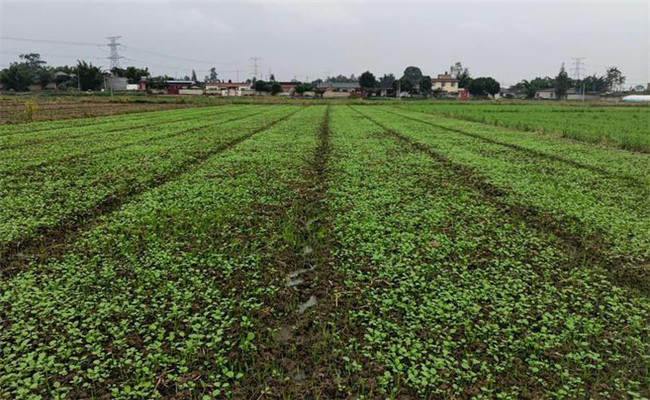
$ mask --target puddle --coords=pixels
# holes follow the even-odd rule
[[[316,296],[312,295],[309,299],[298,307],[298,312],[299,314],[303,314],[308,308],[312,307],[317,304],[317,300]]]
[[[301,284],[305,282],[304,281],[303,279],[294,279],[286,282],[285,285],[287,287],[293,287]]]

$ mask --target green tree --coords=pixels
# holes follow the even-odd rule
[[[418,87],[423,75],[420,69],[420,68],[413,66],[409,66],[404,70],[403,77],[402,77],[410,82],[413,88]]]
[[[562,63],[561,68],[558,74],[555,79],[554,84],[555,91],[557,99],[561,99],[565,98],[568,90],[572,84],[571,80],[566,72],[564,63]]]
[[[29,70],[25,66],[18,63],[13,63],[7,68],[2,70],[0,74],[0,80],[6,89],[12,89],[16,91],[26,91],[33,81],[33,77]]]
[[[278,94],[279,93],[283,92],[283,90],[281,85],[279,82],[273,81],[270,85],[270,93],[274,96]]]
[[[605,78],[610,91],[620,91],[621,87],[625,82],[626,78],[622,74],[620,70],[616,67],[611,67],[607,69]]]
[[[314,86],[310,83],[299,83],[295,88],[295,92],[302,96],[305,92],[314,90]]]
[[[396,80],[395,76],[391,73],[392,74],[384,74],[381,78],[380,76],[379,81],[380,87],[384,88],[388,88],[392,87]]]
[[[432,86],[433,85],[432,80],[430,76],[423,76],[419,84],[420,93],[421,93],[427,97],[431,94]]]
[[[474,96],[478,97],[482,97],[493,96],[500,91],[500,84],[494,79],[490,77],[479,77],[471,81],[468,87],[468,91]]]
[[[261,80],[256,80],[253,84],[253,89],[258,92],[270,92],[271,90],[270,84],[268,82]]]
[[[92,64],[85,61],[78,61],[76,68],[76,73],[80,88],[84,91],[89,90],[96,90],[100,89],[103,83],[103,75],[100,67],[94,66]]]
[[[414,89],[414,85],[411,82],[411,81],[403,77],[393,83],[393,87],[397,92],[398,88],[401,92],[404,92],[413,93]]]
[[[12,89],[18,91],[26,91],[31,84],[40,84],[42,88],[54,80],[52,69],[45,66],[46,62],[40,58],[40,54],[36,53],[20,54],[20,62],[11,63],[9,67],[3,70],[0,74],[0,79],[7,89]]]
[[[195,82],[197,82],[198,81],[196,73],[194,69],[193,68],[192,73],[191,80]]]
[[[528,99],[531,99],[535,97],[535,94],[538,90],[552,88],[553,86],[553,80],[549,77],[540,78],[542,77],[536,77],[530,81],[526,80],[523,80],[512,87],[514,89],[519,91],[523,91]]]
[[[377,82],[376,78],[375,77],[370,71],[365,71],[367,72],[362,73],[359,78],[359,84],[361,88],[364,92],[365,93],[376,86]]]
[[[583,79],[580,86],[584,85],[585,91],[589,91],[599,93],[604,92],[608,90],[608,84],[606,76],[598,76],[594,74]]]
[[[471,77],[468,68],[464,68],[460,62],[456,62],[453,66],[450,67],[450,74],[454,76],[455,78],[459,80],[458,87],[461,88],[467,88],[471,81]]]

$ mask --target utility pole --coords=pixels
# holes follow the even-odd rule
[[[107,45],[110,49],[110,55],[108,58],[110,61],[110,66],[111,72],[115,68],[119,68],[119,60],[125,57],[119,56],[118,47],[123,46],[116,41],[122,36],[114,36],[112,37],[106,37],[110,41]]]
[[[252,65],[252,70],[253,76],[256,80],[257,79],[259,70],[260,68],[260,63],[262,59],[259,57],[252,57],[250,58]]]

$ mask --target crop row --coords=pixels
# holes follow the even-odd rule
[[[331,220],[337,241],[334,249],[335,270],[343,275],[346,287],[340,294],[338,319],[348,321],[338,327],[338,345],[331,347],[341,361],[342,392],[374,398],[383,395],[429,398],[620,398],[647,393],[650,346],[649,318],[650,304],[645,296],[632,296],[582,260],[564,252],[553,234],[533,227],[517,215],[505,213],[491,193],[470,184],[457,171],[351,109],[337,108],[332,113]],[[396,129],[398,134],[416,135],[406,125],[383,113],[362,111]],[[445,136],[444,132],[423,131],[422,137]]]
[[[25,240],[40,241],[40,233],[55,232],[61,225],[73,227],[109,205],[119,204],[123,197],[131,196],[161,184],[170,178],[218,151],[230,143],[253,133],[299,109],[283,107],[232,121],[225,119],[220,123],[198,123],[196,129],[183,130],[175,129],[180,135],[163,135],[163,139],[133,144],[114,151],[103,152],[67,162],[48,164],[41,168],[29,170],[25,173],[12,174],[3,179],[0,201],[0,245],[4,257],[24,245]]]
[[[107,133],[116,133],[148,127],[150,127],[216,115],[223,113],[231,112],[237,108],[211,108],[207,109],[194,109],[175,111],[171,111],[167,114],[162,114],[152,113],[146,118],[141,116],[136,118],[97,124],[80,126],[72,126],[65,128],[54,129],[38,132],[34,132],[30,131],[23,134],[16,134],[0,136],[0,150],[23,148],[23,149],[40,144],[57,141],[86,137],[90,137]]]
[[[476,136],[459,134],[456,130],[471,132],[475,128],[462,121],[447,122],[448,129],[367,107],[357,109],[383,125],[428,148],[455,164],[473,170],[490,184],[504,190],[505,201],[531,208],[554,218],[557,229],[569,238],[580,242],[578,247],[605,256],[603,263],[615,269],[629,268],[633,270],[650,259],[650,206],[647,155],[637,154],[635,163],[628,155],[616,150],[600,149],[609,154],[611,163],[622,165],[629,176],[621,177],[617,173],[607,174],[544,155],[520,149],[516,149]],[[596,164],[590,153],[577,154],[572,158],[583,164]],[[530,141],[528,149],[551,153],[552,149],[542,141],[538,145]],[[615,271],[635,284],[634,279],[640,276],[627,276],[627,271]],[[631,182],[629,177],[640,177],[636,182]],[[484,136],[495,137],[491,132]],[[644,281],[648,279],[647,272]]]
[[[22,147],[4,150],[0,150],[0,155],[5,161],[0,171],[10,173],[21,173],[25,170],[42,168],[55,163],[64,163],[84,157],[93,156],[105,152],[121,149],[129,146],[161,140],[177,135],[182,135],[197,129],[205,129],[246,116],[265,112],[271,110],[267,108],[258,109],[244,108],[240,108],[222,112],[214,112],[210,114],[193,116],[180,120],[166,121],[162,123],[153,122],[149,124],[125,128],[100,130],[95,131],[91,128],[86,128],[80,136],[68,133],[59,135],[48,142],[35,144],[28,148]]]
[[[630,150],[650,152],[650,137],[648,127],[650,123],[650,107],[556,107],[545,105],[534,106],[530,105],[429,105],[413,104],[405,108],[482,123],[554,135],[558,134],[564,137],[592,143],[604,143]]]
[[[84,234],[61,259],[35,265],[0,283],[0,397],[20,399],[35,398],[95,398],[106,396],[116,399],[171,397],[186,398],[220,398],[230,393],[244,375],[259,372],[249,368],[257,358],[260,329],[255,322],[268,308],[263,299],[277,291],[282,281],[272,262],[286,242],[286,216],[298,195],[292,189],[304,179],[302,172],[316,147],[316,136],[325,107],[309,107],[208,160],[198,169],[143,194],[110,215],[103,217],[96,227]]]
[[[137,121],[145,121],[150,119],[175,115],[183,115],[183,111],[191,111],[180,109],[178,110],[166,110],[108,116],[104,116],[84,118],[67,119],[56,121],[51,121],[27,123],[12,125],[6,125],[0,126],[0,138],[6,141],[6,137],[14,135],[30,135],[56,131],[60,132],[64,132],[70,129],[90,126],[103,127],[109,126],[113,124],[130,123]]]

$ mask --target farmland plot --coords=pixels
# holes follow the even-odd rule
[[[463,104],[445,105],[429,105],[413,104],[408,109],[492,125],[514,128],[520,131],[529,131],[592,143],[603,144],[643,152],[650,152],[650,107],[600,107],[581,106],[577,107],[545,105],[479,105],[481,106]]]
[[[0,246],[2,250],[0,291],[0,398],[419,398],[628,398],[650,396],[650,203],[650,165],[648,155],[437,116],[395,106],[269,106],[242,105],[150,113],[119,120],[112,117],[43,124],[5,128],[1,147]]]

